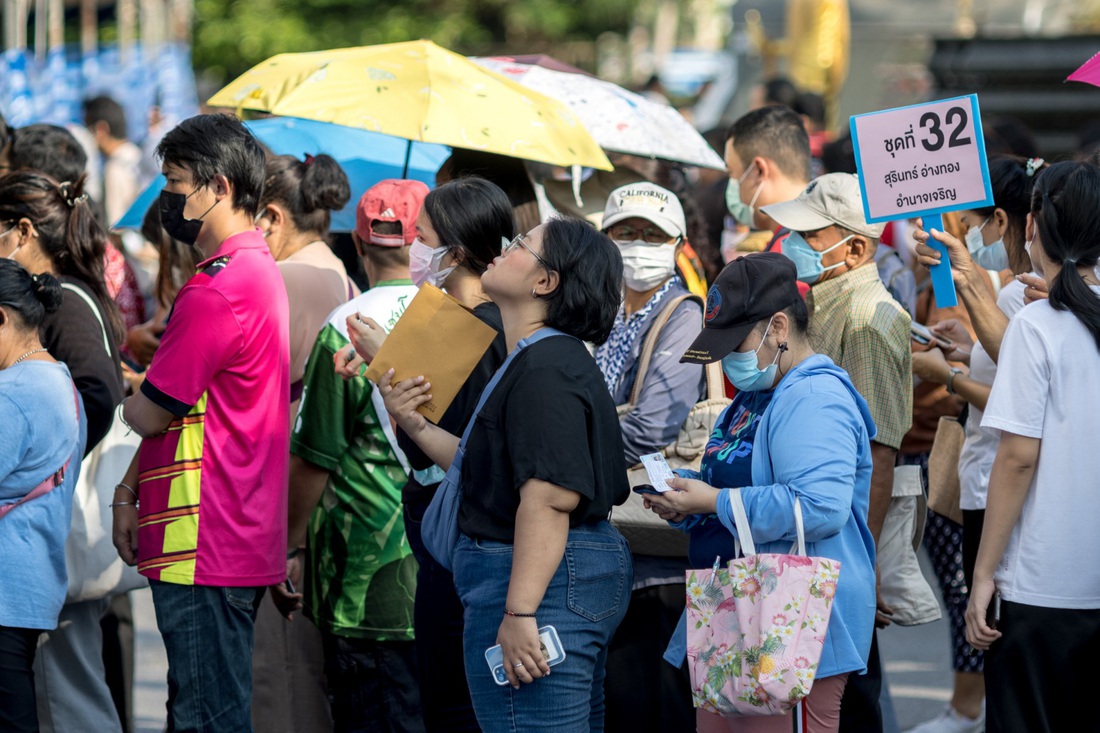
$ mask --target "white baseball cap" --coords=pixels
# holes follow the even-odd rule
[[[813,180],[796,199],[762,207],[761,211],[781,226],[796,232],[813,231],[836,225],[855,233],[873,239],[880,238],[885,228],[885,223],[869,224],[865,219],[862,196],[857,175],[848,173],[830,173]]]
[[[602,228],[605,232],[616,223],[632,218],[642,218],[656,225],[673,237],[686,237],[686,221],[682,206],[677,196],[669,190],[648,182],[641,182],[624,185],[612,191],[607,201],[602,222]]]

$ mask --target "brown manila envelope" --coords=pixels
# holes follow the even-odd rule
[[[393,382],[422,375],[431,385],[432,400],[420,406],[417,410],[433,423],[437,423],[451,403],[497,335],[497,331],[479,319],[458,301],[430,284],[424,284],[396,323],[364,375],[375,384],[392,367],[395,371]]]

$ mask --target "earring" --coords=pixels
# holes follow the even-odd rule
[[[537,293],[534,287],[533,288],[531,294],[532,298],[537,299],[540,297]]]

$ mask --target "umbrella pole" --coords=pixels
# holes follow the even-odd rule
[[[407,179],[410,162],[412,141],[408,139],[407,145],[403,168],[402,179]]]

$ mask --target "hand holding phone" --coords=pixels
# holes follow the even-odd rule
[[[923,325],[914,321],[911,324],[911,336],[913,340],[923,345],[928,345],[935,342],[936,346],[945,349],[953,349],[954,345],[951,341],[931,331]]]
[[[1000,618],[1001,604],[1001,595],[999,591],[995,591],[987,608],[986,618],[986,622],[989,627],[993,629],[997,629]]]
[[[542,627],[538,630],[541,650],[548,665],[552,667],[564,661],[566,655],[555,627],[547,625]],[[504,664],[502,648],[499,644],[486,650],[485,657],[496,684],[503,686],[508,684],[508,680],[504,670]]]

